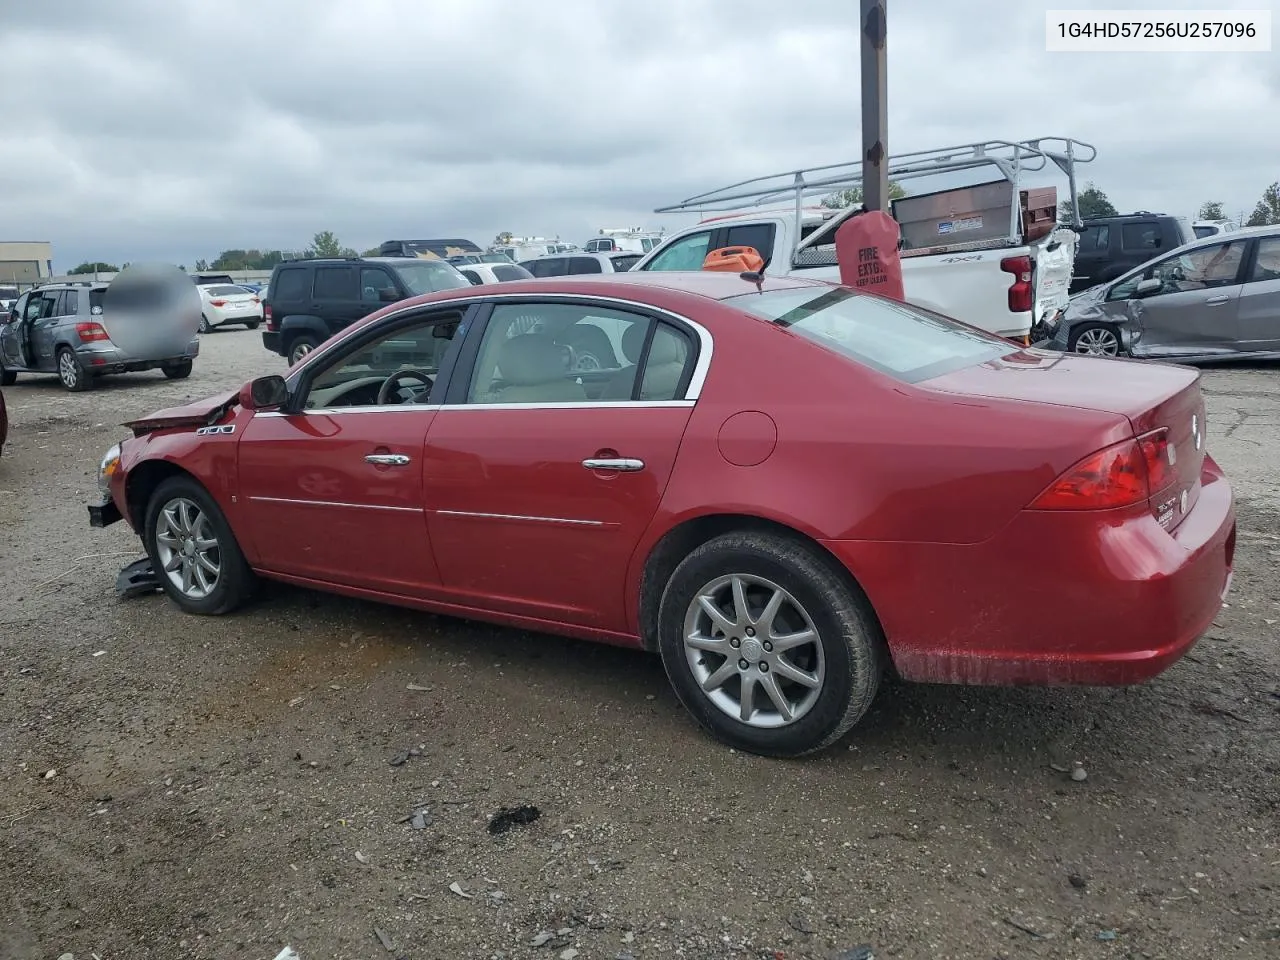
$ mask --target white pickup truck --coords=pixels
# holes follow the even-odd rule
[[[1092,160],[1096,150],[1075,140],[1041,138],[1033,141],[994,141],[889,158],[889,177],[895,181],[992,166],[1001,173],[1001,179],[894,200],[892,211],[902,230],[903,291],[909,302],[1026,344],[1032,331],[1066,308],[1078,236],[1072,228],[1056,226],[1056,189],[1019,189],[1020,178],[1052,162],[1068,176],[1073,211],[1076,206],[1074,163]],[[860,163],[803,170],[742,182],[660,209],[656,212],[729,211],[672,234],[633,266],[632,270],[699,270],[708,251],[741,244],[755,248],[766,261],[766,273],[840,281],[834,246],[836,228],[856,210],[805,206],[804,198],[842,190],[860,181]],[[793,209],[757,209],[760,203],[775,202],[789,193],[796,201]]]

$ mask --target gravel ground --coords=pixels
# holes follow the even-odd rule
[[[986,689],[889,685],[859,728],[835,749],[805,762],[769,762],[712,743],[681,713],[656,657],[276,587],[240,614],[215,620],[183,617],[161,597],[118,601],[113,578],[141,549],[124,525],[91,531],[85,511],[101,451],[123,435],[119,421],[284,367],[251,332],[230,329],[206,337],[191,380],[171,384],[156,373],[115,378],[90,394],[68,395],[49,377],[5,389],[13,427],[0,478],[0,958],[274,958],[289,944],[303,958],[828,958],[866,943],[881,957],[1280,957],[1280,652],[1280,398],[1277,367],[1208,370],[1211,448],[1237,486],[1240,532],[1234,593],[1208,638],[1163,677],[1135,689]],[[488,822],[501,807],[535,804],[542,816],[493,835]],[[1077,760],[1088,773],[1080,783],[1058,769]]]

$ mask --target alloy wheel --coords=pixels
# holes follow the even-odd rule
[[[770,580],[746,574],[732,574],[712,580],[696,593],[684,620],[684,650],[695,680],[704,695],[724,714],[754,728],[777,728],[792,724],[809,712],[820,696],[825,678],[825,660],[820,636],[810,616],[792,594]]]
[[[221,548],[208,517],[197,503],[185,498],[175,498],[162,507],[157,519],[155,536],[158,556],[164,573],[175,588],[185,597],[195,600],[204,599],[216,588],[221,572]]]
[[[302,342],[295,345],[290,352],[290,360],[291,364],[295,364],[312,351],[314,347],[308,342]]]
[[[1075,346],[1075,352],[1087,355],[1113,357],[1117,356],[1121,350],[1118,338],[1114,332],[1104,327],[1097,327],[1082,332],[1077,339]]]
[[[58,370],[60,380],[67,389],[74,389],[81,374],[74,357],[69,350],[64,350],[60,355],[58,361]]]

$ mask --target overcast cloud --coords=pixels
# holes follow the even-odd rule
[[[733,4],[656,0],[641,3],[360,0],[80,0],[0,0],[0,240],[51,239],[59,272],[87,259],[196,261],[229,248],[301,248],[323,228],[359,250],[392,238],[464,236],[486,244],[501,230],[584,241],[601,226],[684,224],[652,208],[745,177],[855,158],[860,150],[857,0],[741,0]],[[1280,178],[1280,61],[1277,54],[1046,54],[1044,9],[1123,4],[1030,0],[889,0],[889,136],[891,153],[979,140],[1066,135],[1094,143],[1100,155],[1080,176],[1097,182],[1118,207],[1192,214],[1204,200],[1222,200],[1229,214],[1251,210],[1267,184]],[[1272,8],[1278,0],[1231,3],[1128,0],[1127,7]]]

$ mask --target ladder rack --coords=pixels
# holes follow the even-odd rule
[[[888,178],[898,181],[993,166],[1016,187],[1022,175],[1042,170],[1051,162],[1068,176],[1073,225],[1079,226],[1078,193],[1075,178],[1075,164],[1091,162],[1096,156],[1096,148],[1084,142],[1064,137],[1041,137],[1022,141],[995,140],[900,154],[888,158]],[[659,213],[749,210],[763,204],[793,198],[799,220],[805,198],[860,186],[862,181],[862,160],[846,162],[789,171],[742,181],[655,209]]]

